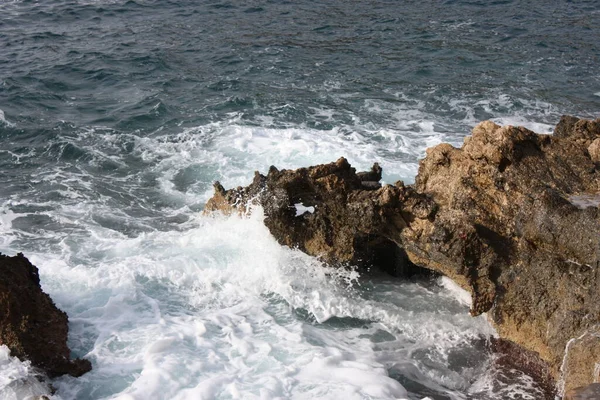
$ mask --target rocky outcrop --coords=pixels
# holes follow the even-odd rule
[[[67,315],[57,308],[49,296],[41,290],[38,271],[22,253],[12,257],[0,254],[0,345],[5,345],[11,350],[11,355],[23,360],[30,360],[33,366],[37,367],[44,371],[51,377],[67,374],[75,376],[79,376],[91,370],[91,363],[84,359],[70,360],[70,351],[67,345],[68,323]]]
[[[444,240],[440,246],[427,237],[441,228],[455,238],[462,228],[469,233],[458,248],[466,252],[470,249],[471,258],[453,257],[447,262],[456,270],[466,265],[470,289],[474,294],[473,314],[488,312],[500,335],[536,352],[547,362],[554,377],[565,386],[560,391],[592,382],[590,373],[586,378],[574,372],[593,368],[585,358],[572,359],[570,372],[560,370],[568,342],[594,329],[600,321],[600,277],[599,273],[600,229],[597,205],[583,208],[579,198],[587,197],[592,203],[598,198],[600,173],[587,148],[600,136],[600,120],[588,121],[563,116],[553,135],[539,135],[523,128],[497,126],[491,122],[484,122],[476,127],[461,149],[440,145],[428,151],[427,156],[421,163],[416,182],[416,190],[434,197],[442,214],[459,216],[445,225],[435,221],[424,229],[421,234],[403,242],[423,262],[429,257],[443,253]]]
[[[327,262],[341,264],[347,263],[360,264],[371,263],[375,257],[377,264],[392,272],[408,267],[406,257],[402,258],[399,233],[409,223],[403,219],[416,215],[426,218],[435,212],[435,203],[426,196],[417,194],[414,189],[401,184],[381,186],[378,182],[381,177],[377,164],[370,173],[357,174],[345,158],[341,158],[337,162],[293,171],[271,168],[267,176],[256,173],[253,183],[247,187],[225,191],[219,183],[215,183],[215,195],[207,202],[206,210],[220,210],[226,213],[243,211],[248,203],[261,204],[265,211],[265,224],[280,243],[292,247],[296,247]],[[300,215],[299,210],[312,207],[312,212],[306,211]]]
[[[539,355],[548,364],[548,374],[560,383],[560,391],[592,383],[597,377],[598,353],[577,349],[597,349],[600,343],[595,333],[600,325],[600,219],[598,209],[600,201],[600,168],[598,151],[600,140],[600,120],[592,121],[563,116],[553,135],[541,135],[521,127],[501,127],[489,121],[478,124],[459,150],[446,143],[427,150],[427,156],[421,161],[415,185],[380,185],[381,169],[376,164],[370,172],[357,174],[343,157],[334,163],[290,171],[271,168],[266,176],[257,173],[250,186],[226,190],[217,182],[213,198],[207,203],[206,210],[220,210],[227,213],[243,211],[252,202],[263,206],[267,226],[280,243],[300,249],[331,263],[375,264],[394,274],[411,273],[417,265],[446,275],[473,294],[472,315],[487,313],[500,335]]]

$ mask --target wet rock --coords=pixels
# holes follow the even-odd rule
[[[377,164],[366,174],[357,174],[345,158],[341,158],[334,163],[299,169],[294,171],[271,168],[266,176],[257,173],[251,185],[226,191],[219,183],[215,183],[215,194],[206,205],[206,211],[219,210],[226,213],[245,211],[248,203],[261,204],[265,211],[265,224],[281,244],[298,248],[327,262],[339,264],[349,263],[363,265],[369,262],[377,255],[379,264],[389,271],[403,269],[408,261],[403,253],[396,251],[400,238],[384,234],[383,231],[396,232],[407,224],[404,218],[426,218],[432,212],[433,204],[426,196],[416,194],[412,188],[387,185],[383,187],[365,187],[364,183],[381,178],[381,169]],[[296,216],[296,204],[314,208],[314,212]],[[411,201],[400,201],[409,196]]]
[[[357,173],[357,175],[358,179],[362,182],[379,182],[382,178],[382,169],[378,163],[375,163],[372,167],[370,171],[366,172],[361,172]]]
[[[12,257],[0,254],[0,345],[5,345],[10,349],[12,356],[31,361],[32,365],[44,371],[51,377],[67,374],[75,376],[79,376],[91,370],[91,364],[88,360],[80,359],[70,360],[70,351],[67,345],[68,323],[67,315],[56,307],[49,296],[41,290],[39,279],[38,270],[22,253]]]
[[[554,379],[549,370],[547,363],[542,360],[536,352],[526,350],[520,346],[513,342],[505,339],[490,337],[488,347],[490,352],[494,354],[493,363],[504,370],[511,371],[519,371],[523,372],[534,379],[544,393],[544,399],[554,399],[556,392]]]
[[[541,135],[521,127],[501,127],[490,121],[478,124],[460,149],[444,143],[429,149],[421,162],[415,185],[387,185],[377,188],[362,185],[382,175],[377,165],[367,173],[357,173],[343,157],[334,163],[291,171],[272,168],[266,176],[257,173],[249,187],[227,190],[216,184],[214,197],[207,204],[207,210],[243,211],[250,202],[263,205],[267,227],[280,243],[300,249],[331,263],[350,263],[367,266],[376,264],[386,270],[400,274],[414,264],[446,275],[470,292],[473,299],[471,314],[487,313],[501,336],[538,355],[548,366],[549,377],[559,382],[567,343],[600,324],[600,218],[597,206],[584,207],[571,201],[585,195],[597,196],[600,189],[600,176],[590,148],[600,137],[600,119],[592,122],[563,116],[552,135]],[[587,371],[600,361],[595,355],[585,357],[574,351],[573,369]],[[593,382],[591,375],[570,373],[565,378],[565,390]],[[295,217],[293,205],[315,206],[315,213]]]

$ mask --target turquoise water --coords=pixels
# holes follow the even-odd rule
[[[296,168],[346,157],[360,170],[378,162],[384,167],[384,181],[413,180],[426,148],[445,141],[458,146],[477,122],[487,119],[550,133],[562,113],[597,118],[600,107],[600,3],[592,1],[534,3],[525,1],[255,1],[247,2],[197,1],[44,0],[0,2],[0,252],[24,252],[39,266],[44,288],[71,317],[70,347],[93,362],[93,372],[79,379],[61,378],[54,382],[60,399],[336,398],[486,399],[539,398],[538,387],[527,375],[495,369],[492,355],[476,344],[494,333],[484,319],[468,317],[468,300],[447,282],[406,282],[324,269],[316,260],[277,245],[262,225],[260,209],[247,219],[201,216],[215,179],[228,187],[250,183],[254,170],[267,171],[269,166]]]

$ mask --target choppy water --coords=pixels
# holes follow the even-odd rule
[[[259,209],[250,218],[203,217],[201,211],[217,178],[227,187],[249,183],[254,170],[266,171],[270,165],[293,168],[347,157],[354,166],[364,170],[377,160],[384,168],[384,181],[413,180],[425,148],[444,141],[458,145],[476,122],[491,118],[500,123],[520,124],[547,133],[563,113],[596,118],[600,109],[600,4],[596,1],[418,1],[202,1],[43,0],[0,1],[0,251],[11,254],[22,250],[40,269],[43,287],[70,316],[70,343],[75,355],[90,358],[95,369],[79,379],[65,377],[54,380],[56,399],[277,399],[389,399],[393,398],[472,399],[541,398],[537,384],[521,373],[497,369],[481,340],[494,333],[484,319],[468,317],[468,300],[448,282],[407,282],[328,269],[310,257],[278,245],[263,226]],[[10,398],[31,369],[0,351],[0,398]]]

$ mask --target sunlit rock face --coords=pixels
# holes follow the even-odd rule
[[[381,169],[376,163],[370,172],[357,173],[343,157],[334,163],[290,171],[272,167],[266,176],[257,172],[250,186],[226,190],[216,182],[215,194],[206,207],[206,211],[244,212],[252,202],[264,208],[266,225],[280,243],[300,249],[333,264],[375,265],[394,274],[410,274],[423,267],[448,276],[473,294],[472,315],[487,313],[502,336],[539,355],[549,379],[562,382],[561,391],[593,382],[591,375],[571,372],[591,368],[589,357],[569,358],[570,370],[561,372],[567,342],[593,329],[600,319],[600,278],[599,274],[600,230],[597,202],[581,202],[598,197],[600,172],[595,150],[600,134],[600,120],[590,121],[564,116],[551,135],[537,134],[523,127],[499,126],[490,121],[478,124],[460,149],[445,143],[429,149],[423,159],[414,185],[380,185]],[[314,211],[298,213],[298,204]]]

